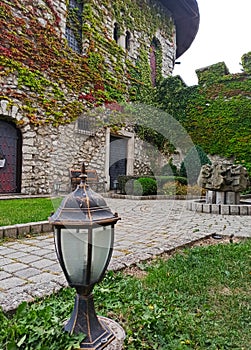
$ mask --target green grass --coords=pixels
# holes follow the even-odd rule
[[[5,226],[24,223],[43,221],[47,220],[50,215],[60,203],[62,199],[60,198],[36,198],[32,199],[28,198],[29,199],[16,199],[0,200],[0,226]]]
[[[149,264],[139,264],[139,271],[142,276],[137,277],[118,273],[108,272],[103,282],[95,288],[95,302],[98,313],[111,318],[119,322],[125,330],[127,335],[124,349],[129,350],[153,349],[166,350],[187,350],[191,349],[210,350],[251,350],[251,344],[251,239],[239,243],[229,244],[221,244],[214,246],[189,248],[175,254],[168,260],[159,259]],[[71,338],[62,331],[63,321],[68,318],[73,308],[74,296],[74,290],[66,289],[57,294],[31,305],[22,304],[17,313],[11,319],[0,313],[0,350],[8,350],[35,350],[39,349],[48,350],[64,350],[71,349],[71,344],[76,343],[76,338]]]

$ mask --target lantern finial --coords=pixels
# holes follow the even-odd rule
[[[80,177],[80,186],[86,185],[87,181],[87,177],[85,164],[83,161],[81,168],[81,173],[79,177]]]

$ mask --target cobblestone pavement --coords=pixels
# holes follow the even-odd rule
[[[226,216],[193,212],[186,210],[186,201],[172,200],[136,200],[114,199],[108,198],[107,203],[114,212],[118,212],[121,219],[116,226],[114,252],[109,269],[118,270],[135,263],[144,260],[205,237],[214,233],[224,235],[234,235],[238,237],[251,237],[251,216]],[[35,298],[51,294],[67,284],[56,257],[54,246],[53,233],[46,234],[11,242],[6,242],[0,245],[0,304],[5,312],[15,309],[23,301],[31,301]]]

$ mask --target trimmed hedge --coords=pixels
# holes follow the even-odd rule
[[[157,183],[155,179],[149,178],[143,178],[143,177],[134,181],[133,186],[133,195],[139,196],[156,195],[157,193]]]
[[[187,185],[187,179],[183,177],[175,176],[143,176],[128,176],[120,175],[118,178],[118,188],[120,193],[123,194],[131,195],[135,195],[135,190],[138,194],[141,190],[142,193],[142,188],[141,186],[139,191],[139,184],[142,186],[141,180],[138,185],[134,185],[135,181],[142,179],[150,179],[155,181],[156,185],[156,190],[155,195],[157,192],[157,190],[162,189],[164,185],[165,184],[169,182],[177,182],[183,185]],[[149,186],[147,185],[142,185],[144,186],[143,191],[144,194],[139,194],[142,195],[151,195],[152,193],[147,193],[147,191],[145,187]],[[142,181],[146,183],[146,180]],[[150,189],[148,190],[151,192]]]

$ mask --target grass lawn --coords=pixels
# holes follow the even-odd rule
[[[239,243],[225,244],[188,248],[174,254],[168,259],[158,259],[150,263],[140,264],[129,272],[125,271],[117,273],[109,272],[102,283],[95,287],[95,301],[97,313],[111,318],[119,322],[125,330],[127,335],[124,349],[131,350],[135,349],[184,350],[193,349],[208,350],[251,350],[251,239]],[[72,311],[74,299],[74,290],[64,289],[59,293],[43,300],[38,301],[30,305],[22,304],[15,315],[8,318],[0,312],[0,350],[38,350],[70,350],[77,339],[61,331],[64,320],[68,318]]]
[[[47,220],[51,213],[51,212],[55,211],[62,199],[60,198],[28,198],[26,199],[10,199],[0,200],[0,226],[5,226],[24,223],[43,221]]]

